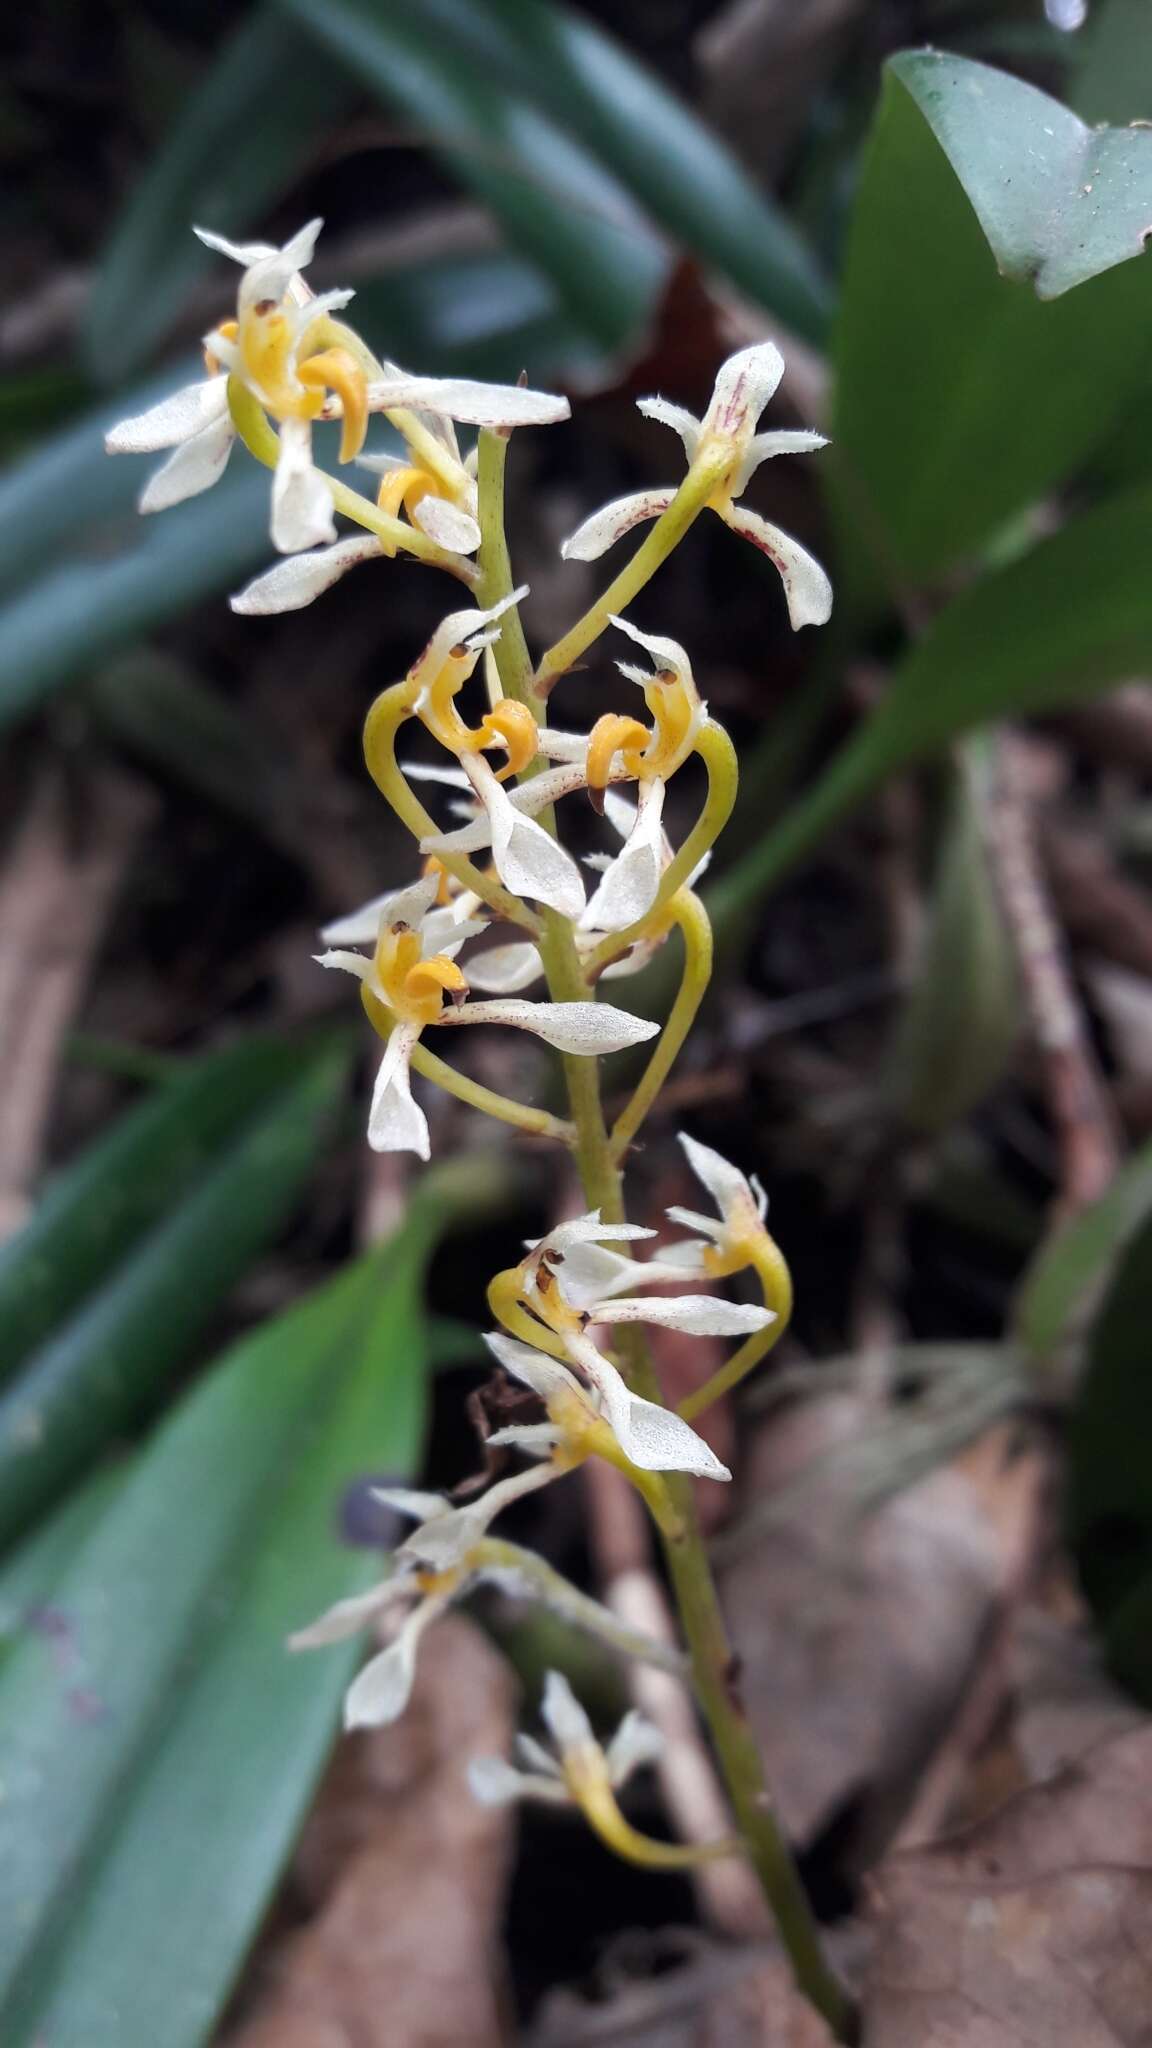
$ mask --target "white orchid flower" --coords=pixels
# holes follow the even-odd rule
[[[516,1444],[540,1454],[547,1429],[549,1445],[595,1445],[597,1424],[605,1424],[627,1461],[642,1471],[682,1471],[724,1481],[732,1476],[700,1436],[674,1412],[631,1392],[622,1376],[588,1338],[577,1332],[564,1332],[561,1341],[577,1372],[547,1353],[498,1331],[484,1335],[495,1358],[510,1374],[541,1396],[548,1414],[548,1425],[510,1425],[493,1433],[492,1444]]]
[[[474,455],[462,459],[454,423],[478,425],[506,433],[518,426],[548,424],[568,418],[570,409],[567,399],[523,388],[459,379],[415,378],[389,364],[387,377],[367,383],[367,411],[386,413],[405,440],[405,454],[363,453],[357,460],[379,479],[377,507],[392,519],[406,513],[411,525],[447,552],[465,558],[474,554],[480,543]],[[231,599],[232,609],[243,614],[273,614],[300,609],[313,602],[360,562],[395,555],[396,547],[366,535],[315,551],[262,573]],[[330,401],[324,417],[339,416],[339,401]]]
[[[606,1750],[596,1739],[587,1716],[562,1674],[551,1670],[546,1676],[540,1714],[555,1746],[551,1751],[529,1736],[518,1735],[515,1745],[523,1766],[518,1768],[502,1758],[476,1758],[469,1763],[468,1778],[474,1797],[485,1806],[505,1805],[524,1798],[582,1806],[581,1788],[588,1772],[599,1774],[614,1793],[638,1770],[655,1761],[662,1752],[662,1740],[657,1729],[634,1709],[625,1715]]]
[[[405,891],[393,892],[334,927],[343,935],[362,935],[373,909],[377,916],[376,947],[371,956],[338,945],[318,957],[320,965],[351,971],[395,1020],[375,1082],[368,1127],[369,1144],[377,1151],[410,1150],[426,1160],[431,1149],[427,1120],[411,1094],[410,1067],[412,1054],[425,1028],[495,1023],[530,1032],[562,1052],[592,1057],[623,1049],[655,1035],[658,1025],[597,1001],[554,1003],[508,1000],[465,1002],[470,985],[455,959],[467,939],[486,929],[485,920],[458,916],[457,906],[436,907],[440,879],[432,873]]]
[[[683,441],[690,468],[714,455],[718,446],[731,454],[708,503],[731,528],[770,558],[781,575],[792,628],[824,623],[831,613],[832,587],[822,567],[794,538],[738,503],[758,465],[776,455],[812,451],[825,445],[825,437],[805,429],[756,433],[760,413],[774,394],[784,371],[783,359],[775,345],[767,341],[738,352],[721,367],[704,420],[659,397],[638,400],[643,414],[673,428]],[[560,550],[565,559],[594,560],[633,528],[666,512],[676,493],[672,487],[621,497],[588,517]]]
[[[685,1272],[708,1272],[715,1276],[742,1268],[748,1261],[748,1248],[764,1239],[768,1197],[755,1175],[751,1180],[715,1150],[682,1132],[678,1137],[692,1171],[718,1207],[718,1218],[674,1204],[665,1211],[669,1219],[697,1233],[700,1241],[677,1247],[672,1256]]]
[[[205,345],[210,374],[144,413],[117,424],[105,438],[109,452],[145,452],[168,447],[174,452],[145,486],[139,510],[157,512],[206,489],[223,473],[235,436],[227,395],[228,376],[235,376],[279,424],[280,449],[272,486],[271,532],[274,545],[285,555],[336,539],[332,500],[327,484],[311,462],[311,423],[324,409],[327,389],[339,387],[351,437],[358,431],[352,418],[356,366],[327,348],[308,350],[309,329],[354,296],[345,290],[312,295],[300,274],[313,255],[321,222],[314,219],[279,249],[260,243],[238,245],[200,228],[194,231],[207,246],[242,265],[235,320],[209,334]]]
[[[632,1224],[604,1224],[597,1209],[555,1226],[544,1238],[527,1242],[526,1248],[534,1257],[524,1262],[525,1290],[529,1298],[536,1290],[541,1269],[556,1283],[566,1304],[580,1315],[602,1321],[599,1311],[610,1299],[634,1288],[683,1279],[683,1267],[658,1260],[638,1260],[607,1248],[611,1245],[654,1238],[655,1230]]]

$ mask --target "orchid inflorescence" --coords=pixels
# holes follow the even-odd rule
[[[468,593],[368,714],[364,749],[373,778],[417,843],[419,866],[395,887],[325,928],[320,963],[355,975],[370,1023],[385,1042],[367,1123],[372,1148],[430,1156],[429,1122],[411,1087],[413,1070],[512,1125],[571,1149],[583,1175],[588,1212],[558,1225],[490,1283],[491,1349],[506,1415],[484,1444],[493,1482],[461,1503],[405,1491],[380,1498],[415,1521],[382,1586],[338,1605],[292,1641],[311,1648],[376,1624],[387,1640],[354,1681],[345,1703],[348,1726],[382,1725],[405,1709],[422,1634],[444,1609],[486,1581],[542,1601],[622,1651],[683,1671],[681,1655],[633,1633],[534,1554],[492,1533],[501,1511],[594,1458],[608,1460],[636,1489],[672,1548],[695,1542],[682,1474],[726,1482],[730,1475],[691,1419],[763,1358],[785,1326],[792,1303],[786,1265],[766,1228],[763,1192],[716,1152],[684,1136],[685,1156],[717,1212],[668,1211],[688,1235],[643,1258],[634,1249],[656,1233],[623,1220],[619,1169],[684,1040],[708,981],[712,943],[706,913],[692,886],[733,807],[737,781],[734,748],[702,698],[685,648],[632,622],[626,609],[701,513],[710,509],[776,565],[793,628],[827,620],[832,598],[826,574],[798,542],[740,503],[754,472],[768,457],[820,448],[822,437],[806,430],[758,431],[785,365],[771,341],[744,348],[723,364],[702,420],[656,397],[639,408],[680,435],[688,462],[682,482],[615,501],[581,523],[561,554],[588,563],[641,523],[652,522],[640,551],[534,670],[524,640],[502,527],[504,460],[511,431],[567,419],[568,401],[524,387],[412,376],[376,356],[343,317],[351,292],[312,293],[304,278],[321,223],[314,221],[283,245],[235,244],[197,229],[204,243],[242,266],[235,313],[205,337],[205,377],[108,434],[112,452],[170,451],[143,491],[140,510],[153,513],[214,485],[238,440],[272,470],[270,539],[279,559],[231,600],[247,616],[290,612],[312,603],[357,566],[405,555],[449,573]],[[655,1735],[631,1716],[605,1752],[562,1676],[550,1675],[543,1708],[556,1753],[525,1737],[526,1774],[497,1759],[473,1768],[476,1796],[492,1801],[527,1796],[574,1802],[619,1853],[666,1868],[734,1848],[731,1841],[683,1849],[635,1835],[615,1802],[626,1774],[654,1754]],[[488,1023],[531,1034],[563,1054],[572,1116],[566,1119],[483,1087],[429,1051],[424,1035]],[[634,1342],[643,1323],[742,1343],[725,1365],[677,1411],[665,1406]],[[553,725],[548,700],[554,685],[606,630],[632,643],[616,668],[630,687],[581,734]],[[677,930],[684,950],[681,990],[663,1027],[599,997],[597,984],[637,975]],[[613,851],[591,857],[594,884],[556,832],[556,807],[581,792],[616,837]],[[597,1058],[654,1040],[645,1068],[610,1131],[600,1110]],[[667,788],[691,759],[703,763],[706,790],[697,819],[675,846],[669,840]],[[317,461],[313,428],[340,422],[339,470],[354,463],[376,480],[367,494]],[[416,723],[441,750],[437,765],[403,765],[395,751],[401,728]],[[759,1280],[761,1303],[735,1303],[703,1287],[746,1270]],[[372,416],[383,415],[397,439],[393,451],[365,452]],[[457,823],[437,822],[421,789],[449,789]],[[479,428],[476,447],[462,456],[457,426]],[[530,1420],[509,1382],[537,1397]]]

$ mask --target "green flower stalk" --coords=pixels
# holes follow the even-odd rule
[[[832,599],[825,572],[795,540],[739,504],[753,471],[770,456],[820,447],[815,433],[758,431],[784,365],[771,342],[743,350],[722,366],[703,421],[655,397],[640,408],[681,435],[689,466],[681,484],[617,501],[586,519],[561,552],[588,562],[645,520],[652,528],[625,568],[533,668],[503,523],[505,455],[511,431],[567,418],[567,400],[523,388],[411,376],[377,357],[342,316],[351,293],[312,294],[303,276],[320,224],[314,221],[280,249],[201,238],[242,266],[235,315],[205,337],[205,378],[109,434],[111,451],[170,450],[140,501],[148,513],[212,486],[239,443],[271,471],[270,540],[280,559],[231,600],[246,615],[280,614],[313,603],[351,571],[404,555],[451,576],[464,596],[367,712],[364,753],[375,784],[415,842],[413,871],[324,931],[320,965],[352,973],[383,1049],[367,1120],[370,1146],[429,1157],[431,1132],[411,1074],[571,1155],[583,1187],[587,1213],[557,1227],[491,1281],[489,1347],[500,1370],[538,1400],[536,1417],[510,1421],[489,1437],[516,1465],[465,1507],[417,1493],[385,1496],[416,1521],[382,1586],[301,1630],[293,1647],[316,1647],[376,1622],[388,1639],[355,1679],[346,1705],[349,1725],[383,1725],[405,1710],[422,1633],[447,1606],[486,1579],[547,1603],[624,1654],[690,1673],[735,1817],[734,1835],[702,1846],[657,1842],[632,1829],[616,1797],[630,1771],[652,1756],[653,1735],[632,1717],[605,1751],[564,1681],[553,1673],[544,1699],[553,1752],[525,1737],[526,1772],[492,1759],[475,1774],[478,1797],[567,1800],[619,1855],[654,1869],[683,1869],[708,1856],[746,1855],[758,1874],[800,1986],[842,2040],[851,2034],[850,2004],[830,1966],[780,1828],[733,1678],[734,1665],[695,1512],[692,1480],[731,1478],[692,1423],[768,1354],[792,1310],[787,1264],[765,1226],[763,1193],[717,1154],[685,1137],[688,1159],[717,1213],[668,1212],[689,1234],[644,1257],[634,1250],[656,1234],[626,1220],[622,1167],[686,1040],[712,972],[711,928],[692,884],[731,814],[738,784],[736,750],[701,698],[687,650],[632,623],[625,608],[670,557],[699,514],[710,509],[777,567],[793,627],[825,621]],[[564,1479],[591,1457],[607,1459],[639,1493],[663,1544],[687,1655],[637,1636],[537,1556],[494,1535],[491,1524],[513,1501]],[[481,1086],[426,1046],[426,1035],[487,1025],[525,1031],[561,1053],[568,1096],[566,1119]],[[643,1337],[644,1324],[742,1340],[725,1365],[675,1412],[664,1404]],[[623,698],[612,693],[587,734],[552,725],[550,692],[609,630],[630,643]],[[680,987],[662,1027],[605,998],[671,940],[682,957]],[[560,828],[571,799],[591,803],[615,837],[591,889]],[[601,1104],[599,1059],[653,1039],[646,1066],[610,1131]],[[678,847],[667,838],[667,788],[693,758],[705,768],[705,800]],[[316,462],[311,431],[320,420],[341,421],[340,467],[357,461],[378,480],[373,498]],[[439,749],[433,769],[404,765],[403,734],[419,724]],[[742,1270],[758,1279],[761,1302],[738,1306],[714,1287]],[[403,455],[364,452],[376,413],[400,435]],[[428,803],[447,786],[460,822],[441,824]],[[462,455],[456,426],[480,428],[476,448]]]

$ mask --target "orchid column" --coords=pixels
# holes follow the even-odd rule
[[[765,1788],[694,1511],[691,1476],[730,1480],[691,1419],[759,1363],[785,1328],[792,1302],[787,1266],[766,1227],[763,1193],[717,1154],[685,1137],[688,1158],[717,1213],[669,1212],[690,1234],[645,1259],[631,1248],[655,1234],[626,1221],[621,1169],[690,1029],[711,974],[711,930],[693,885],[736,800],[736,752],[701,698],[689,653],[673,639],[643,631],[625,613],[704,510],[712,510],[778,568],[793,627],[825,621],[832,598],[825,572],[795,540],[739,503],[754,471],[767,457],[820,447],[817,434],[757,430],[784,366],[771,342],[742,351],[722,367],[702,421],[656,398],[640,408],[681,435],[688,463],[682,482],[618,501],[587,519],[562,552],[589,561],[641,522],[653,522],[634,556],[535,668],[528,650],[504,531],[504,463],[511,431],[567,418],[568,401],[524,388],[415,377],[378,358],[343,315],[351,293],[312,294],[303,276],[320,224],[313,222],[281,249],[201,238],[243,267],[234,314],[205,337],[205,378],[110,433],[110,450],[171,449],[140,501],[151,513],[214,484],[238,441],[272,472],[270,539],[280,559],[231,601],[245,615],[290,612],[325,596],[349,572],[405,556],[450,575],[465,595],[368,711],[364,752],[374,782],[414,840],[412,868],[372,901],[326,928],[320,964],[352,972],[383,1048],[368,1119],[369,1145],[429,1158],[430,1128],[412,1074],[572,1154],[588,1213],[553,1230],[490,1283],[497,1401],[512,1379],[538,1401],[535,1416],[498,1423],[485,1437],[487,1488],[464,1508],[424,1493],[384,1496],[416,1522],[382,1587],[301,1629],[292,1646],[315,1647],[374,1622],[390,1638],[349,1690],[348,1725],[380,1725],[404,1711],[422,1633],[448,1605],[487,1578],[548,1604],[624,1653],[690,1673],[731,1799],[737,1833],[704,1847],[656,1842],[632,1829],[616,1800],[628,1774],[651,1756],[652,1735],[632,1716],[606,1751],[561,1677],[549,1680],[544,1711],[554,1750],[522,1737],[523,1772],[498,1759],[477,1774],[476,1796],[573,1801],[617,1853],[655,1868],[683,1868],[703,1856],[747,1855],[758,1873],[801,1986],[842,2040],[851,2032],[848,2002],[828,1964]],[[535,1554],[500,1538],[491,1526],[509,1503],[564,1478],[593,1456],[608,1460],[639,1493],[660,1535],[683,1626],[687,1657],[633,1634]],[[430,1050],[428,1036],[487,1024],[530,1033],[563,1057],[567,1118],[490,1089]],[[645,1323],[743,1341],[679,1414],[664,1406],[642,1333]],[[608,631],[630,642],[621,697],[608,670],[604,707],[586,734],[553,725],[549,693]],[[670,940],[682,953],[681,987],[662,1027],[600,998],[599,984],[627,980]],[[614,836],[590,890],[557,825],[571,799],[591,804]],[[599,1058],[652,1040],[646,1067],[611,1129],[601,1106]],[[704,767],[705,798],[677,846],[667,838],[668,786],[694,757]],[[377,480],[369,496],[317,462],[313,426],[340,421],[339,468],[356,462]],[[738,1305],[707,1286],[746,1269],[762,1300]],[[438,749],[433,764],[404,763],[398,744],[419,725]],[[393,449],[365,450],[374,414],[393,429]],[[455,824],[427,808],[434,790],[449,792]],[[462,454],[457,426],[478,427],[476,447]],[[703,1291],[659,1293],[691,1277]]]

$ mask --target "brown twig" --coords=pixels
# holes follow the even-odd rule
[[[997,879],[1004,915],[1015,946],[1031,1028],[1041,1063],[1047,1100],[1059,1154],[1058,1216],[1065,1217],[1089,1205],[1109,1184],[1117,1169],[1118,1151],[1112,1115],[1069,972],[1062,936],[1054,915],[1039,861],[1034,807],[1027,788],[1019,742],[1007,734],[1000,739],[987,826],[989,853]]]

